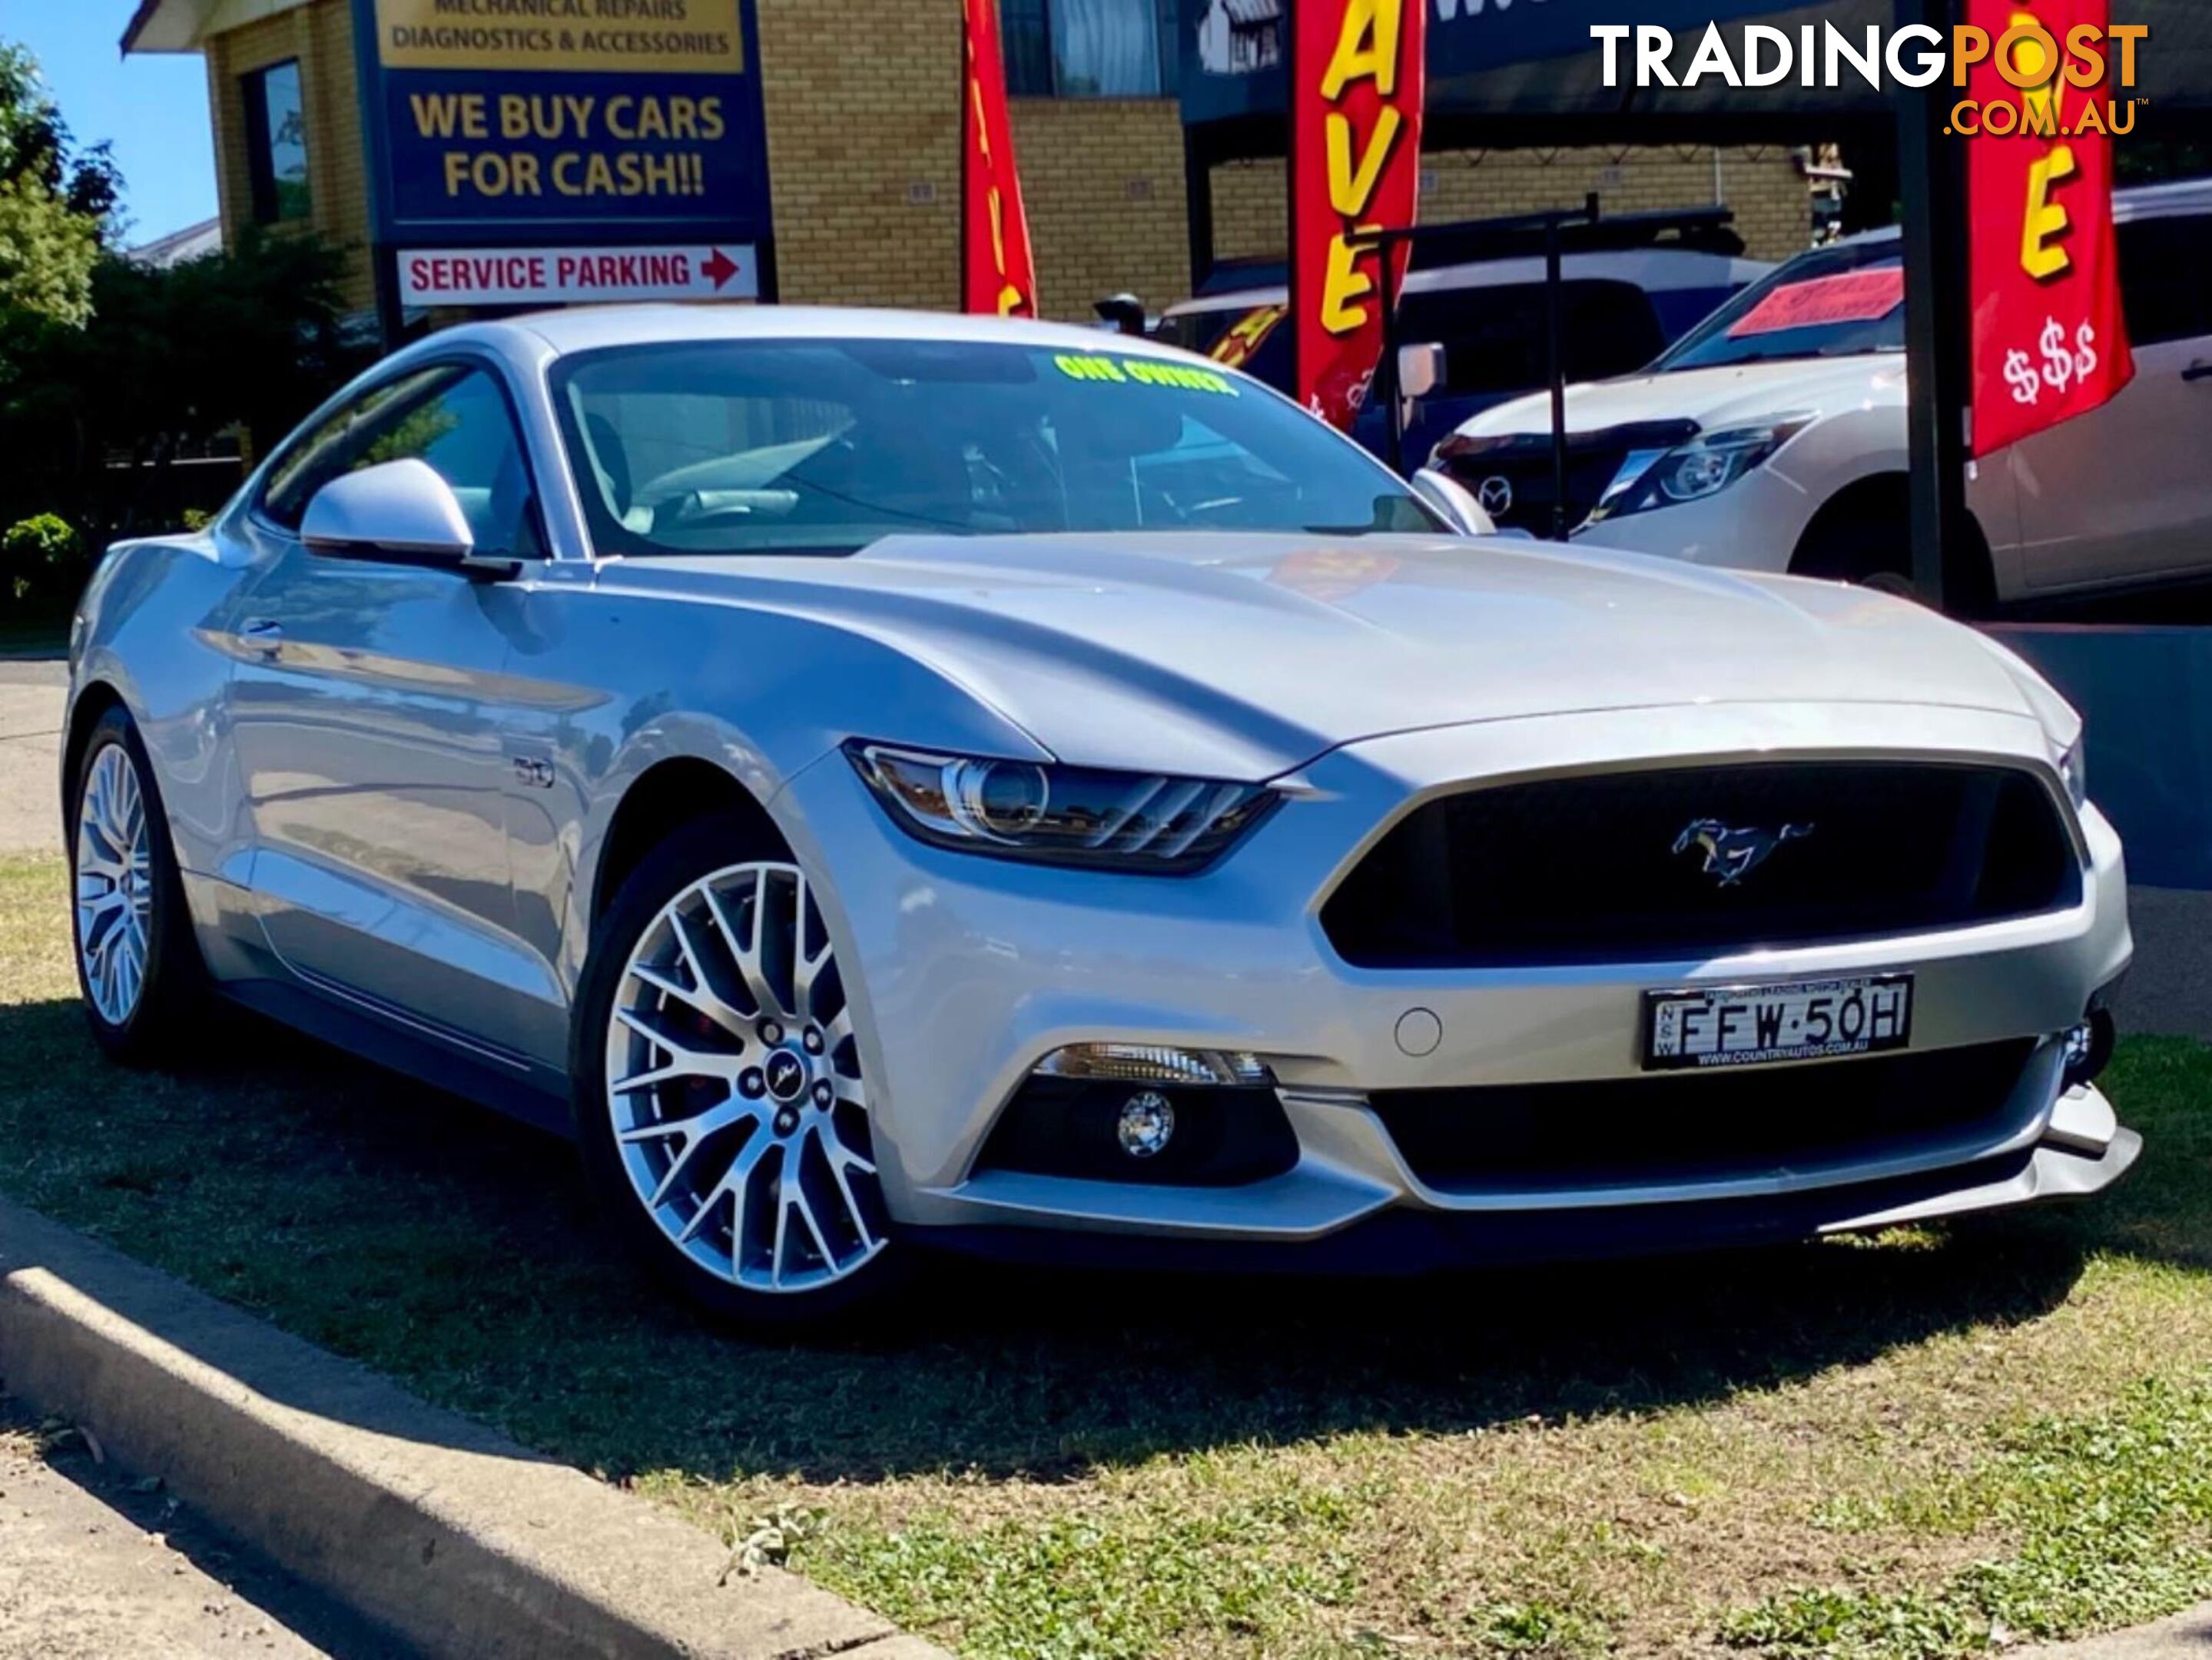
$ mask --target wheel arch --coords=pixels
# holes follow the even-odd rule
[[[1790,575],[1856,581],[1883,569],[1910,575],[1911,474],[1887,469],[1865,474],[1836,489],[1812,515],[1793,550],[1789,569]],[[1965,543],[1945,548],[1945,588],[1951,608],[1968,615],[1982,615],[1995,604],[1995,573],[1991,547],[1984,528],[1970,507],[1961,508],[1970,535]],[[1873,526],[1894,537],[1893,558],[1859,569],[1842,570],[1832,566],[1833,538],[1853,526]]]
[[[627,786],[615,808],[592,862],[586,921],[594,928],[624,883],[656,845],[684,826],[707,818],[727,814],[743,825],[743,840],[733,854],[791,857],[790,842],[761,800],[738,777],[714,762],[696,756],[678,755],[654,762]]]
[[[109,711],[120,708],[130,714],[129,704],[119,687],[105,678],[88,681],[74,697],[66,723],[60,763],[61,806],[66,831],[74,805],[72,799],[75,785],[92,733]]]

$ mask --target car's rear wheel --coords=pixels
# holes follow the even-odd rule
[[[71,806],[72,940],[82,1000],[94,1040],[112,1057],[136,1065],[171,1057],[189,1015],[202,1003],[206,976],[195,941],[152,769],[142,741],[127,713],[117,707],[102,714],[88,739],[77,769]]]
[[[785,858],[727,862],[742,828],[720,820],[687,828],[647,857],[624,885],[599,929],[579,1000],[572,1073],[578,1128],[596,1193],[635,1252],[688,1298],[717,1312],[756,1323],[805,1323],[836,1314],[884,1288],[900,1264],[875,1167],[868,1087],[861,1068],[851,1001],[806,876]]]

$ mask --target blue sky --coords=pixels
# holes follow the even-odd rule
[[[134,0],[0,0],[0,36],[27,46],[38,58],[64,117],[81,143],[111,139],[125,179],[126,241],[138,244],[215,216],[216,210],[214,159],[207,105],[204,60],[194,54],[120,58],[117,43],[135,8]]]

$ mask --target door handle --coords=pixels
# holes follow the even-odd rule
[[[2185,382],[2193,384],[2212,379],[2212,362],[2200,360],[2192,363],[2184,371],[2181,378]]]
[[[245,621],[241,627],[242,636],[265,659],[272,659],[277,654],[284,632],[281,624],[270,619],[252,618]]]

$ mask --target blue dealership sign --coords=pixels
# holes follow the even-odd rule
[[[434,239],[441,246],[765,238],[770,228],[764,132],[750,0],[354,0],[373,174],[371,187],[377,240],[386,245]]]

